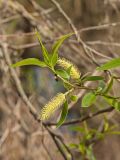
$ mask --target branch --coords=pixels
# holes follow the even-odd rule
[[[94,113],[90,113],[87,115],[79,119],[72,120],[64,123],[63,126],[68,125],[79,123],[83,123],[82,122],[94,117],[104,113],[110,112],[114,110],[114,108],[112,107],[107,108],[102,110],[100,110]],[[47,126],[52,126],[58,124],[56,123],[48,123],[50,122],[44,124]]]

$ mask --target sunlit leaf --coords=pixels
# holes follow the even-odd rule
[[[73,100],[75,103],[78,99],[78,96],[74,95],[73,94],[70,98],[72,102]]]
[[[52,48],[52,55],[51,62],[53,66],[55,66],[57,62],[58,58],[58,50],[64,41],[65,40],[72,35],[74,34],[72,33],[65,35],[59,38],[55,43]]]
[[[115,58],[111,60],[101,66],[96,69],[98,70],[105,70],[112,69],[118,67],[120,67],[120,58]]]
[[[112,98],[104,97],[105,101],[110,105],[114,107],[116,110],[120,111],[120,102],[115,99],[111,97]]]
[[[46,67],[46,64],[38,59],[36,58],[28,58],[23,60],[22,60],[14,64],[12,64],[12,67],[18,67],[28,65],[35,65],[41,67]]]
[[[36,34],[38,39],[41,46],[42,52],[44,59],[45,63],[49,65],[49,55],[47,50],[43,44],[39,33],[36,29]]]
[[[56,70],[56,74],[57,74],[63,78],[65,79],[69,79],[70,77],[66,71],[61,69],[57,69],[59,70]]]
[[[92,92],[90,92],[86,94],[85,95],[82,99],[82,107],[88,107],[92,105],[95,101],[96,99],[96,95]]]
[[[87,76],[89,77],[85,77],[82,81],[99,81],[105,79],[101,76]]]
[[[64,41],[65,40],[74,34],[75,33],[70,33],[66,35],[64,35],[57,40],[53,46],[52,51],[53,55],[54,54],[58,53],[58,50],[60,46],[61,46]]]
[[[58,53],[57,52],[53,54],[51,60],[51,62],[52,66],[55,66],[57,62],[58,58]]]

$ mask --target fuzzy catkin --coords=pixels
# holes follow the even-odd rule
[[[79,79],[80,77],[80,73],[77,67],[72,63],[64,58],[59,58],[57,63],[58,65],[66,70],[70,67],[72,66],[70,73],[71,79]]]
[[[56,96],[44,106],[41,112],[40,117],[41,120],[45,120],[49,118],[65,101],[65,94],[61,93],[60,93]]]

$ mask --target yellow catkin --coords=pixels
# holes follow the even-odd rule
[[[80,73],[78,69],[74,64],[67,60],[63,58],[59,58],[57,63],[58,65],[66,70],[70,67],[72,66],[70,73],[71,79],[79,79],[80,77]]]
[[[56,96],[44,106],[41,112],[40,117],[41,120],[45,120],[49,118],[65,101],[65,94],[61,93],[60,93]]]

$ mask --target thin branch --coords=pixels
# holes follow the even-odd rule
[[[68,160],[68,157],[67,157],[63,148],[60,144],[61,143],[65,148],[68,153],[70,154],[71,158],[71,160],[73,160],[73,156],[71,151],[70,150],[64,142],[62,137],[59,135],[53,132],[50,128],[46,126],[46,128],[50,134],[58,148],[59,148],[59,150],[63,156],[65,160]],[[60,142],[60,143],[59,143],[59,142]]]
[[[94,117],[102,114],[105,113],[113,111],[115,109],[112,107],[107,108],[102,110],[100,110],[94,113],[90,113],[87,115],[86,115],[83,117],[79,119],[75,119],[64,123],[63,126],[68,125],[74,124],[81,123],[84,121],[85,121]],[[45,123],[46,126],[52,126],[58,124],[56,123]]]
[[[7,44],[4,43],[2,46],[2,50],[7,64],[9,67],[11,74],[11,75],[13,78],[16,84],[16,86],[19,92],[22,99],[25,103],[25,105],[26,103],[32,113],[36,116],[37,116],[37,112],[34,107],[30,102],[25,93],[23,89],[20,81],[15,71],[12,67],[10,67],[12,64],[10,57],[10,55],[8,53]]]

